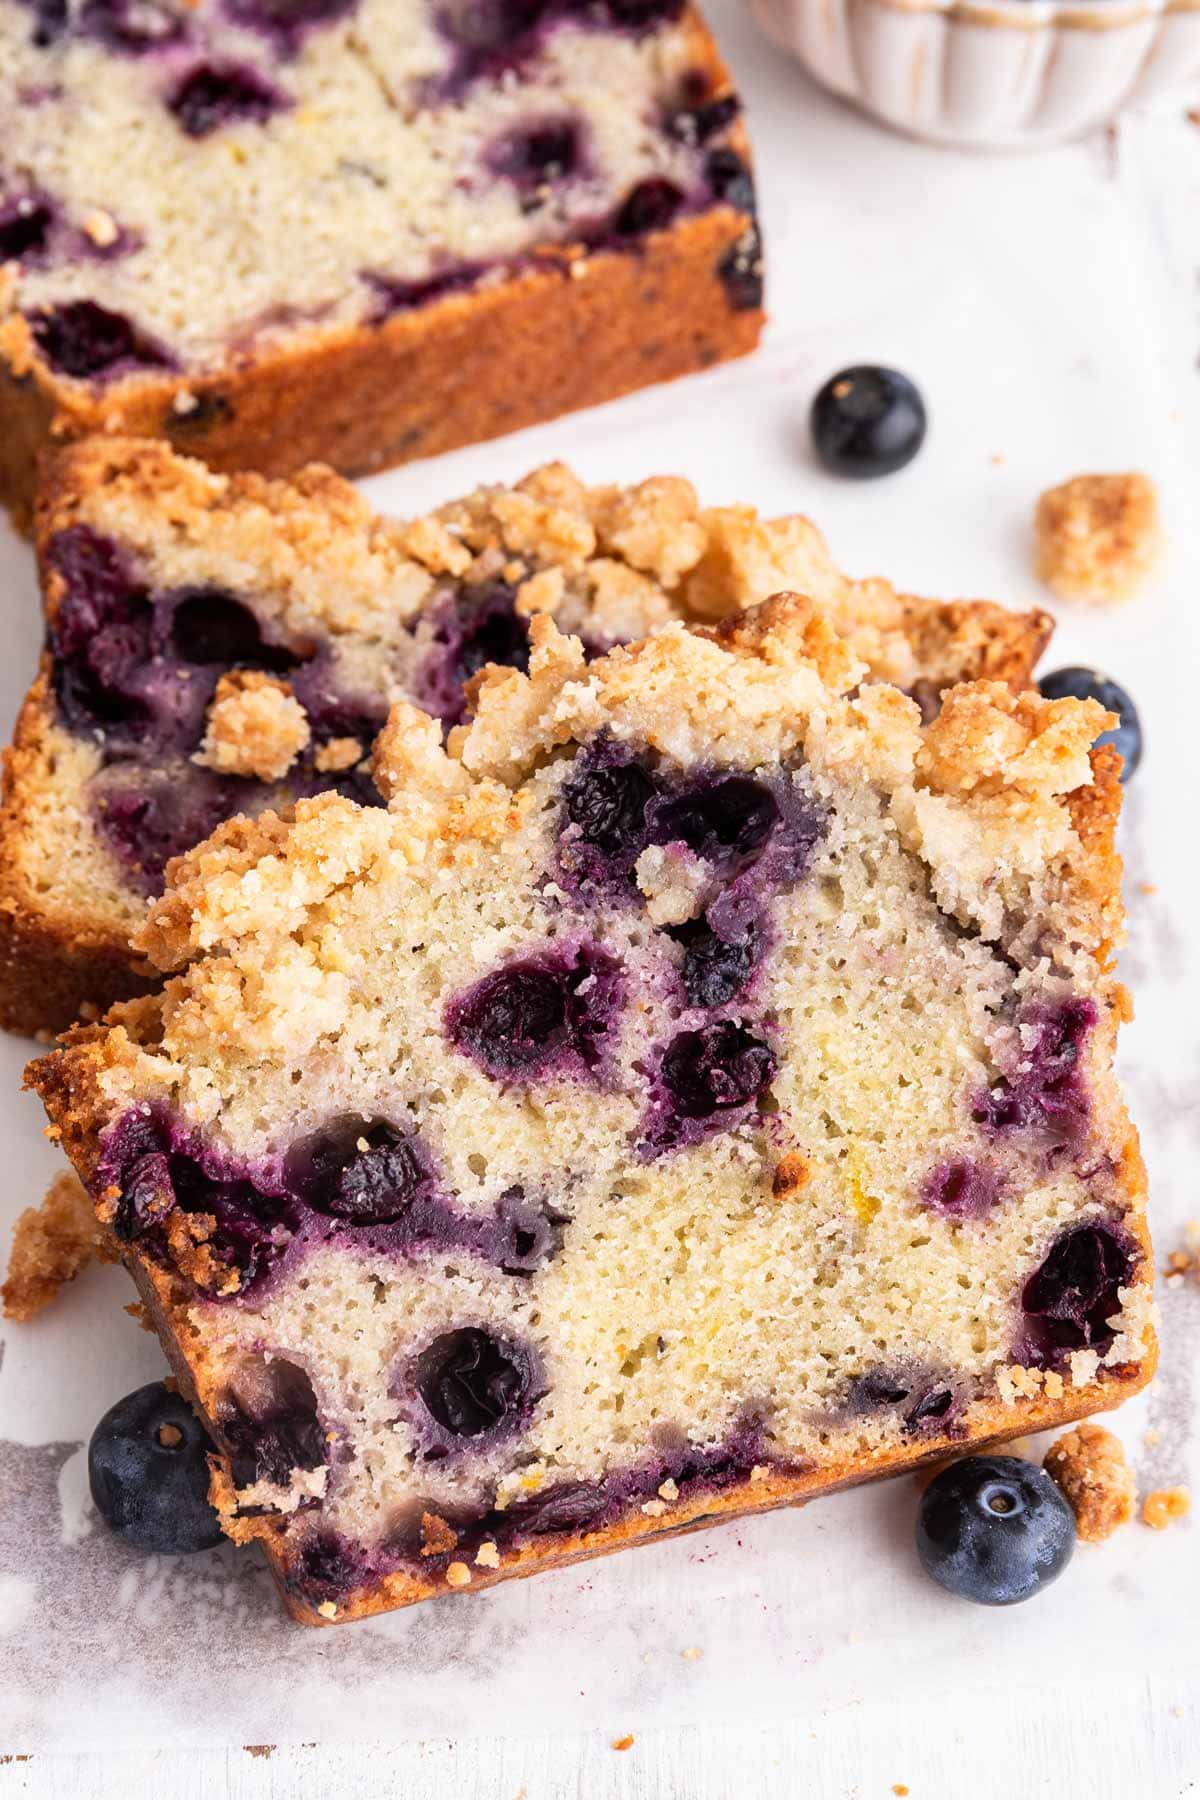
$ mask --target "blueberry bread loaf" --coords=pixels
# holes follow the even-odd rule
[[[952,688],[933,722],[890,684],[863,685],[864,666],[806,599],[782,596],[699,633],[678,626],[597,659],[538,617],[528,671],[489,669],[472,720],[443,736],[428,715],[398,702],[373,754],[386,811],[333,794],[297,802],[293,819],[232,820],[174,867],[137,940],[170,981],[75,1033],[28,1073],[153,1314],[177,1373],[221,1445],[213,1489],[230,1536],[262,1540],[292,1612],[308,1622],[350,1618],[802,1497],[1113,1405],[1149,1378],[1155,1357],[1142,1163],[1111,1065],[1125,998],[1110,971],[1122,919],[1112,832],[1120,797],[1114,757],[1089,748],[1108,717],[1095,702],[1049,701],[986,681]]]
[[[680,0],[133,0],[0,0],[0,498],[20,513],[31,503],[35,453],[53,441],[111,429],[163,437],[219,466],[287,473],[318,457],[353,474],[493,435],[751,350],[761,329],[762,271],[752,178],[738,101],[704,23]]]
[[[562,468],[544,469],[513,490],[490,489],[409,525],[381,520],[329,470],[311,470],[293,485],[215,476],[157,443],[102,440],[67,451],[54,468],[40,516],[39,539],[50,638],[41,673],[19,719],[0,815],[0,1020],[14,1030],[61,1029],[81,1010],[145,988],[144,970],[127,943],[171,856],[190,848],[223,819],[333,788],[368,804],[379,801],[365,760],[392,698],[409,697],[451,726],[464,715],[467,682],[487,662],[525,666],[530,618],[547,612],[593,652],[646,634],[674,617],[717,617],[788,583],[822,595],[873,670],[929,698],[950,680],[985,673],[1024,682],[1048,631],[1044,614],[1017,615],[987,604],[912,601],[879,581],[850,582],[836,570],[816,529],[804,519],[758,520],[750,508],[701,511],[687,482],[656,479],[633,489],[586,488]]]

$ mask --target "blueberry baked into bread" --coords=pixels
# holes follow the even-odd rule
[[[633,488],[586,488],[561,467],[541,470],[514,489],[488,489],[414,523],[385,522],[329,470],[310,470],[291,485],[217,476],[159,443],[100,440],[67,451],[51,469],[37,528],[50,639],[40,675],[20,716],[0,810],[0,1020],[13,1029],[59,1029],[92,1006],[145,989],[145,962],[130,955],[128,937],[162,883],[164,865],[235,812],[257,812],[329,788],[378,804],[366,758],[392,698],[409,697],[451,726],[464,715],[467,683],[487,661],[525,666],[530,618],[548,613],[590,650],[641,637],[674,617],[716,617],[789,584],[825,599],[873,672],[913,688],[929,706],[945,683],[979,673],[1024,683],[1048,633],[1049,620],[984,604],[910,600],[881,581],[851,582],[836,570],[817,530],[805,519],[759,520],[750,507],[701,510],[687,482],[660,478]]]
[[[678,625],[596,659],[539,616],[528,670],[487,670],[472,721],[451,729],[398,702],[373,754],[386,810],[331,793],[297,802],[293,819],[232,820],[175,865],[137,940],[169,980],[31,1066],[28,1077],[142,1291],[180,1379],[221,1445],[213,1489],[230,1536],[262,1540],[291,1611],[307,1622],[347,1619],[770,1506],[1114,1405],[1149,1379],[1155,1358],[1142,1161],[1111,1067],[1125,997],[1110,971],[1122,920],[1112,833],[1120,798],[1115,756],[1089,747],[1108,717],[1095,702],[1053,701],[984,681],[951,688],[933,721],[890,684],[863,685],[864,666],[808,600],[784,595],[699,633]]]
[[[481,439],[750,351],[762,327],[762,262],[748,149],[737,97],[704,22],[683,0],[76,0],[0,0],[0,502],[28,511],[37,452],[57,440],[113,429],[160,436],[218,466],[287,473],[318,457],[352,474]]]

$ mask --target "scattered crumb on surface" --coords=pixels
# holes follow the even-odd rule
[[[696,1646],[689,1646],[682,1652],[684,1660],[695,1662],[702,1660],[704,1653],[700,1647]]]
[[[1043,493],[1038,502],[1035,519],[1036,573],[1061,597],[1089,601],[1115,601],[1135,595],[1154,566],[1163,544],[1156,485],[1142,473],[1107,475],[1081,475]]]
[[[243,1745],[245,1753],[257,1759],[269,1759],[275,1750],[275,1746],[270,1744]]]
[[[611,1747],[617,1751],[626,1751],[632,1747],[635,1741],[634,1735],[630,1733],[613,1740]]]
[[[1150,896],[1155,895],[1158,891],[1157,885],[1149,882],[1142,882],[1138,884],[1139,890],[1143,895]]]
[[[902,1783],[897,1783],[892,1785],[892,1793],[900,1800],[904,1800],[904,1797],[908,1796],[910,1791],[907,1785]]]
[[[1164,1530],[1173,1522],[1183,1519],[1189,1514],[1191,1506],[1190,1492],[1186,1487],[1178,1486],[1172,1488],[1155,1490],[1148,1494],[1142,1504],[1141,1517],[1145,1524],[1155,1530]]]
[[[102,1256],[103,1234],[86,1191],[72,1171],[56,1176],[39,1207],[26,1209],[16,1221],[7,1277],[1,1290],[4,1316],[17,1322],[27,1322],[53,1301],[61,1287],[75,1279],[88,1264]]]
[[[125,1305],[123,1309],[143,1330],[153,1335],[157,1335],[147,1307],[142,1302],[130,1302]]]
[[[1075,1516],[1077,1532],[1081,1542],[1102,1542],[1134,1517],[1135,1493],[1133,1476],[1120,1441],[1104,1427],[1086,1420],[1060,1437],[1047,1452],[1043,1465],[1067,1499]]]
[[[1162,1435],[1161,1431],[1155,1428],[1150,1428],[1143,1435],[1143,1443],[1146,1448],[1155,1448],[1162,1442]]]

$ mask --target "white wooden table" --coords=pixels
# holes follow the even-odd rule
[[[525,1717],[469,1721],[470,1734],[456,1741],[196,1748],[0,1757],[0,1800],[19,1795],[75,1800],[85,1796],[154,1794],[164,1800],[253,1800],[312,1793],[326,1800],[385,1794],[419,1800],[721,1800],[736,1797],[848,1800],[911,1794],[913,1800],[1028,1800],[1058,1794],[1103,1800],[1160,1800],[1200,1792],[1200,1662],[1158,1665],[1150,1654],[1145,1673],[1111,1675],[1105,1638],[1090,1622],[1060,1674],[1036,1691],[980,1694],[970,1665],[929,1691],[892,1696],[884,1675],[851,1704],[813,1709],[802,1675],[769,1727],[698,1717],[686,1724],[637,1730],[628,1750],[612,1747],[635,1723],[620,1715],[586,1734],[550,1735],[533,1696]],[[1063,175],[1084,196],[1117,188],[1142,227],[1146,254],[1160,265],[1164,308],[1174,319],[1145,322],[1169,341],[1173,393],[1195,450],[1200,450],[1196,352],[1200,337],[1200,130],[1179,110],[1129,121],[1116,133],[1056,154],[1043,199],[1036,165],[1022,158],[1002,178],[991,163],[979,167],[993,197],[1007,180],[1042,231],[1054,228],[1036,209],[1062,205]],[[732,58],[751,98],[751,124],[761,126],[755,109],[778,103],[785,82],[796,109],[807,108],[820,146],[869,141],[880,155],[873,127],[832,120],[833,108],[758,46],[735,15],[718,7]],[[580,426],[569,424],[496,451],[504,475],[558,450],[572,456]],[[785,237],[791,174],[781,149],[763,168],[767,237]],[[802,343],[802,281],[783,270],[784,311],[765,354],[785,368],[787,342]],[[1196,1629],[1200,1532],[1181,1531],[1175,1543],[1180,1599]],[[405,505],[462,489],[435,465],[407,478]],[[890,530],[885,506],[880,519],[878,564],[892,575],[933,586],[939,571],[897,566],[884,558]],[[939,496],[916,485],[911,491],[918,525],[937,531]],[[799,384],[793,394],[796,442],[800,441],[810,388]],[[458,461],[481,476],[490,466],[482,449]],[[835,190],[840,171],[825,163],[814,172]],[[844,247],[869,269],[870,246]],[[687,404],[681,387],[662,398],[665,407]],[[835,530],[835,547],[853,563],[853,547]],[[798,122],[788,144],[804,146],[807,127]],[[796,180],[813,181],[814,171],[795,169]],[[1029,1610],[1028,1631],[1038,1631],[1036,1610]],[[1190,597],[1200,607],[1195,568]]]

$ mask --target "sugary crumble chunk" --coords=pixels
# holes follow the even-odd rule
[[[448,1565],[445,1574],[445,1578],[448,1585],[454,1588],[464,1588],[470,1585],[472,1578],[471,1568],[461,1561],[455,1561]]]
[[[1118,1438],[1097,1423],[1083,1422],[1057,1440],[1047,1453],[1043,1464],[1069,1501],[1075,1516],[1078,1535],[1085,1542],[1102,1542],[1134,1517],[1135,1493],[1133,1476]]]
[[[286,682],[252,670],[236,670],[220,677],[210,709],[205,737],[195,761],[219,773],[251,777],[267,781],[281,779],[311,740],[307,716]]]
[[[61,1287],[74,1279],[92,1261],[102,1257],[103,1234],[90,1199],[77,1177],[70,1170],[56,1176],[39,1207],[26,1209],[16,1221],[7,1277],[1,1290],[4,1316],[19,1323],[28,1321],[53,1301]]]
[[[1182,1485],[1166,1489],[1155,1490],[1146,1496],[1141,1509],[1141,1518],[1144,1523],[1155,1530],[1164,1530],[1172,1523],[1187,1517],[1191,1509],[1191,1498],[1189,1490]]]
[[[1040,578],[1064,598],[1111,602],[1130,597],[1140,588],[1158,558],[1162,543],[1157,490],[1153,481],[1142,473],[1078,476],[1044,493],[1038,503],[1035,522],[1037,571]]]

